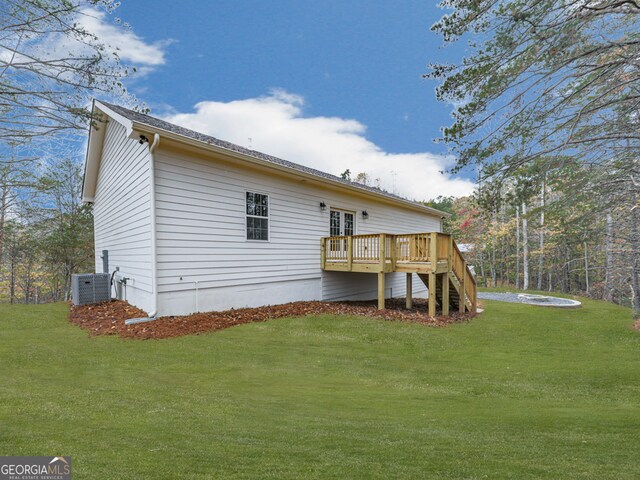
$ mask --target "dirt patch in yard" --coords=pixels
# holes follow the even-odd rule
[[[160,339],[208,332],[223,329],[242,324],[286,317],[296,317],[321,314],[362,316],[387,320],[419,323],[430,326],[440,326],[467,321],[475,315],[454,313],[450,316],[442,316],[430,317],[427,313],[427,301],[422,299],[415,299],[412,310],[406,310],[404,299],[387,300],[387,310],[377,310],[375,301],[365,302],[296,302],[280,305],[252,308],[237,309],[219,312],[200,313],[183,316],[160,317],[154,321],[125,326],[126,319],[146,317],[146,313],[124,301],[113,301],[100,304],[71,307],[70,321],[86,330],[92,335],[117,335],[128,338],[145,339]]]

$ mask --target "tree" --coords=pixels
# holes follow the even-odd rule
[[[527,290],[529,287],[529,250],[528,231],[528,227],[527,206],[525,201],[523,201],[521,206],[522,214],[522,231],[523,253],[523,289]]]
[[[449,196],[449,197],[441,195],[434,199],[421,202],[427,206],[442,211],[449,214],[449,216],[444,218],[443,225],[443,229],[445,232],[454,234],[453,230],[458,221],[455,203],[456,201],[455,197]],[[460,238],[457,235],[456,238]]]
[[[10,155],[7,159],[0,156],[0,260],[2,257],[4,246],[4,228],[8,218],[15,207],[21,192],[26,189],[33,188],[36,182],[35,176],[33,172],[33,158],[17,156],[15,152],[16,144],[10,144]]]
[[[76,161],[80,132],[84,136],[88,122],[93,121],[89,108],[91,96],[116,97],[136,108],[137,100],[127,92],[121,81],[136,70],[121,63],[117,47],[112,46],[86,27],[114,11],[120,3],[114,0],[0,0],[0,285],[7,288],[0,295],[13,302],[64,299],[68,297],[71,275],[80,270],[93,270],[92,226],[91,209],[80,203],[81,169]],[[114,17],[114,22],[127,30],[127,24]]]
[[[434,65],[429,77],[442,80],[436,92],[439,99],[460,105],[454,112],[454,124],[444,130],[444,139],[458,153],[459,166],[479,161],[493,164],[487,172],[507,171],[532,159],[544,156],[566,154],[599,164],[611,157],[602,153],[627,149],[638,154],[638,102],[640,95],[636,90],[640,69],[635,59],[640,55],[640,44],[635,33],[640,25],[640,5],[634,1],[594,0],[445,0],[440,5],[453,10],[432,27],[447,42],[453,42],[470,33],[484,41],[472,43],[473,53],[465,58],[460,66]],[[527,144],[523,155],[515,155],[523,141]]]
[[[541,186],[540,197],[540,214],[539,237],[539,241],[538,246],[539,250],[538,255],[538,268],[537,289],[541,291],[543,287],[544,267],[544,251],[545,229],[545,208],[546,186],[546,173]]]
[[[60,159],[53,164],[41,179],[43,190],[43,203],[44,217],[39,226],[43,236],[40,246],[44,262],[49,274],[60,279],[59,290],[53,293],[56,300],[60,293],[63,299],[68,300],[71,287],[71,276],[76,272],[93,270],[93,220],[90,206],[81,202],[82,171],[79,165],[70,159]]]
[[[369,186],[371,181],[370,175],[365,172],[361,172],[356,175],[354,182],[359,183]]]
[[[608,210],[622,209],[626,214],[612,220],[612,230],[606,240],[619,245],[620,255],[610,254],[607,269],[611,276],[609,284],[620,284],[613,276],[626,276],[633,298],[640,297],[633,281],[637,272],[634,261],[622,262],[623,255],[640,256],[640,239],[629,224],[640,188],[634,180],[640,172],[639,94],[637,87],[640,77],[640,42],[636,33],[640,25],[640,5],[635,1],[596,0],[444,0],[440,5],[451,10],[432,27],[448,44],[473,34],[468,56],[458,65],[434,65],[427,76],[440,81],[436,97],[455,106],[453,124],[443,130],[443,139],[458,159],[455,169],[479,163],[483,182],[514,177],[522,166],[529,167],[535,161],[545,170],[569,167],[575,172],[562,181],[560,200],[567,202],[562,211],[576,223],[565,223],[572,235],[556,234],[567,242],[554,245],[564,258],[561,274],[563,289],[569,289],[578,279],[574,277],[577,252],[584,259],[584,240],[577,244],[575,240],[603,220]],[[578,203],[569,193],[595,195],[601,200],[590,214],[590,225],[583,224],[571,205]],[[539,263],[549,254],[549,249],[541,236]],[[542,280],[538,267],[538,284]],[[548,231],[541,223],[541,232]]]
[[[120,80],[136,69],[122,65],[116,51],[82,26],[79,18],[90,14],[89,7],[102,9],[112,13],[119,3],[112,0],[4,0],[0,6],[0,141],[24,142],[34,139],[85,128],[91,116],[87,107],[89,96],[99,93],[129,96]]]
[[[32,285],[32,281],[34,274],[34,267],[37,260],[37,254],[36,250],[37,244],[36,238],[33,231],[22,222],[11,219],[5,226],[5,244],[6,242],[5,254],[8,266],[8,289],[7,296],[10,303],[15,303],[20,302],[20,296],[25,303],[29,301]]]

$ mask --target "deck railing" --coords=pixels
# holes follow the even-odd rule
[[[328,262],[344,262],[349,260],[354,263],[381,263],[381,252],[384,252],[385,262],[402,263],[421,263],[430,262],[434,259],[439,262],[453,260],[457,262],[455,265],[456,273],[461,273],[464,265],[464,260],[456,244],[452,240],[450,235],[438,232],[428,233],[392,234],[374,234],[326,237],[322,239],[323,269]]]
[[[428,232],[424,233],[392,234],[387,233],[359,235],[326,237],[321,239],[321,256],[322,268],[332,270],[381,272],[408,271],[413,267],[418,269],[423,265],[434,273],[452,272],[462,288],[468,302],[475,304],[477,289],[476,281],[456,243],[450,235],[438,232]]]

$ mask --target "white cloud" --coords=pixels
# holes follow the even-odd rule
[[[97,36],[99,40],[109,47],[118,54],[122,61],[139,67],[155,67],[165,63],[164,48],[172,41],[164,40],[152,43],[148,43],[124,25],[115,25],[104,11],[88,8],[80,11],[78,22],[86,31]]]
[[[114,23],[115,19],[111,17],[104,11],[93,8],[83,8],[76,13],[75,20],[78,26],[97,39],[84,36],[76,37],[57,32],[32,35],[30,39],[21,42],[17,39],[7,48],[0,47],[0,60],[9,63],[22,63],[30,61],[29,55],[44,60],[57,61],[50,67],[52,76],[60,75],[59,70],[56,66],[59,59],[65,58],[89,56],[95,54],[94,46],[101,45],[105,47],[103,54],[105,62],[109,62],[117,56],[125,65],[136,67],[138,74],[142,75],[165,63],[165,49],[173,40],[162,40],[151,43],[147,42],[136,34],[127,26]],[[24,55],[13,51],[18,45]]]
[[[305,117],[303,113],[304,99],[300,96],[276,88],[267,96],[227,102],[206,101],[195,104],[195,111],[191,113],[172,113],[164,117],[169,121],[187,128],[285,159],[337,175],[349,168],[353,179],[359,172],[366,172],[371,179],[380,178],[380,187],[406,197],[420,200],[434,198],[440,195],[462,196],[473,192],[473,182],[439,173],[452,164],[454,159],[426,152],[412,153],[396,153],[386,152],[365,137],[366,126],[356,120],[336,117]]]

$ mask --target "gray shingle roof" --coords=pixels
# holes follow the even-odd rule
[[[334,181],[393,199],[413,203],[435,213],[447,214],[426,206],[422,204],[377,188],[346,180],[334,175],[286,160],[257,151],[248,149],[238,145],[176,125],[152,116],[110,103],[99,101],[104,105],[111,109],[118,114],[134,122],[194,139],[199,141],[261,160],[326,179]]]

